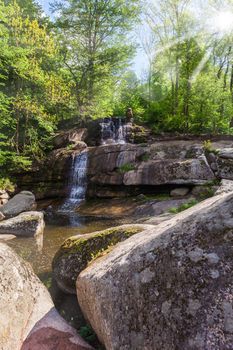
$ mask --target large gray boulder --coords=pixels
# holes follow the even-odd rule
[[[119,245],[106,256],[96,261],[79,275],[76,284],[79,304],[100,339],[105,345],[107,350],[137,350],[141,349],[152,350],[201,350],[212,349],[216,350],[233,349],[233,278],[232,274],[233,262],[232,234],[233,224],[233,193],[213,197],[181,213],[151,229],[135,235]]]
[[[206,160],[204,157],[198,159],[174,160],[155,160],[143,162],[134,170],[127,172],[124,177],[123,181],[124,185],[130,186],[134,185],[154,185],[177,184],[185,184],[194,185],[199,184],[201,185],[209,182],[215,179],[215,177]]]
[[[13,218],[5,220],[0,222],[0,234],[11,234],[16,236],[27,237],[42,237],[43,235],[45,224],[44,220],[44,216],[42,212],[30,211],[32,212],[26,212],[19,215]]]
[[[5,216],[6,217],[13,217],[23,212],[33,210],[37,207],[36,206],[35,197],[33,193],[29,191],[23,191],[16,195],[0,208],[0,210]]]
[[[130,225],[124,225],[118,227],[85,235],[81,235],[73,236],[65,240],[60,248],[55,255],[52,263],[53,271],[53,275],[60,289],[66,293],[76,294],[76,279],[80,272],[87,267],[90,262],[105,250],[125,240],[143,229],[142,224],[132,228]]]
[[[86,350],[91,349],[76,333],[58,314],[55,310],[50,296],[46,288],[36,276],[29,265],[19,258],[13,250],[3,243],[0,243],[0,260],[1,262],[0,269],[0,350],[37,350],[41,349],[48,350],[58,349],[67,350]]]

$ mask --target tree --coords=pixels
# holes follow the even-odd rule
[[[75,92],[78,110],[79,114],[83,116],[90,115],[95,116],[99,114],[100,110],[98,106],[101,99],[111,100],[115,85],[119,77],[119,73],[124,70],[129,59],[132,55],[134,47],[129,42],[130,39],[128,34],[131,29],[137,22],[139,11],[139,0],[68,0],[60,4],[55,4],[53,7],[54,11],[58,11],[57,27],[60,35],[60,40],[62,48],[63,61],[70,73],[70,77],[75,85]],[[110,88],[106,91],[106,85]],[[102,113],[106,112],[103,108]]]

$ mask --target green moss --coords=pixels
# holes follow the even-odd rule
[[[94,260],[103,255],[108,253],[117,243],[125,240],[133,235],[142,231],[142,227],[119,227],[102,231],[94,234],[84,235],[81,237],[74,236],[66,240],[56,254],[53,260],[53,272],[56,279],[62,282],[66,289],[69,290],[75,291],[75,282],[79,273],[87,267]]]
[[[144,153],[144,154],[138,157],[138,161],[142,161],[145,162],[149,160],[150,158],[150,154],[148,153]]]
[[[135,165],[130,163],[126,163],[128,164],[125,164],[118,168],[117,171],[120,173],[125,173],[132,170],[135,170]]]
[[[163,201],[169,200],[171,199],[170,195],[165,193],[160,193],[162,194],[146,195],[145,195],[143,199],[139,199],[137,200],[146,201],[154,201],[152,200]]]
[[[197,200],[192,200],[187,203],[183,204],[180,206],[176,208],[177,207],[170,208],[169,211],[171,213],[176,214],[181,212],[194,206],[200,202]]]

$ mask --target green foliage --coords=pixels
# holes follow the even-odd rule
[[[192,200],[187,203],[183,204],[180,206],[176,208],[174,207],[175,208],[170,208],[169,211],[171,213],[176,214],[181,212],[194,206],[199,203],[199,201],[194,199]]]
[[[89,343],[92,343],[97,340],[96,334],[95,334],[93,330],[89,325],[86,325],[82,327],[79,330],[79,335],[85,340]]]
[[[161,193],[159,194],[147,195],[143,195],[142,199],[138,198],[136,198],[140,201],[145,201],[143,202],[152,201],[166,201],[171,199],[170,195],[165,193]]]
[[[207,140],[203,142],[203,147],[206,152],[211,153],[213,150],[212,142],[209,140]]]
[[[137,21],[139,10],[139,0],[113,0],[109,1],[101,0],[84,0],[76,1],[68,0],[62,3],[55,3],[53,8],[57,15],[56,26],[61,47],[60,51],[64,65],[67,69],[70,79],[74,86],[76,105],[79,114],[84,118],[88,116],[97,117],[102,117],[113,113],[113,97],[118,87],[118,83],[134,51],[134,46],[128,42],[127,34],[132,27]]]
[[[126,163],[128,164],[125,164],[121,166],[117,169],[119,173],[125,173],[132,170],[135,170],[135,165],[130,163]]]
[[[0,189],[3,190],[4,190],[12,192],[14,191],[15,187],[11,180],[8,178],[0,178]]]

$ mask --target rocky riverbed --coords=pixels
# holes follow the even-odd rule
[[[233,195],[233,149],[231,140],[220,140],[211,143],[198,140],[157,140],[151,137],[144,143],[117,143],[106,141],[101,145],[93,145],[88,129],[67,131],[54,139],[55,148],[43,165],[25,174],[17,174],[19,194],[14,195],[2,192],[0,240],[21,236],[7,242],[19,255],[31,263],[35,271],[50,290],[56,308],[69,324],[73,326],[96,348],[104,347],[108,350],[129,349],[170,349],[233,349],[232,312],[231,243]],[[30,326],[16,329],[22,335],[17,342],[8,332],[13,326],[9,320],[2,318],[0,337],[4,349],[40,349],[42,345],[48,350],[57,344],[57,349],[90,349],[57,313],[44,288],[25,264],[11,249],[1,243],[0,256],[8,264],[12,260],[20,273],[15,270],[3,271],[5,282],[9,277],[15,284],[24,285],[18,294],[27,299],[28,292],[33,298],[30,309],[34,316],[32,323],[24,306],[20,322]],[[12,289],[7,292],[2,289],[1,294],[6,301],[11,298]],[[17,309],[23,300],[17,297],[13,303]],[[44,299],[31,287],[35,282]],[[90,325],[100,341],[94,340]],[[71,344],[71,336],[76,340]]]

